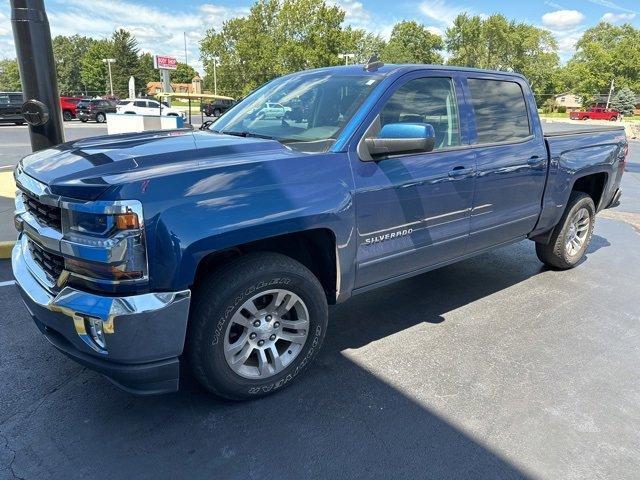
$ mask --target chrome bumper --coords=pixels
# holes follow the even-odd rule
[[[176,389],[179,369],[178,357],[183,353],[190,300],[190,290],[175,292],[163,292],[119,297],[98,295],[74,289],[68,286],[56,291],[39,283],[28,249],[24,248],[27,237],[23,234],[12,250],[12,270],[24,302],[39,328],[54,345],[64,353],[90,368],[105,374],[125,389],[139,393],[157,393]],[[99,345],[89,327],[94,320],[101,320],[104,345]],[[163,371],[160,377],[173,377],[158,379],[158,368]],[[121,374],[125,370],[124,381]]]

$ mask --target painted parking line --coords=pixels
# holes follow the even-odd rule
[[[0,287],[11,286],[15,284],[15,281],[13,280],[9,280],[11,281],[6,281],[0,282]]]

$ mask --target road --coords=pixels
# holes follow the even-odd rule
[[[329,329],[323,351],[308,373],[288,389],[262,400],[244,403],[221,402],[188,380],[179,394],[142,398],[122,393],[99,375],[82,368],[55,351],[37,331],[11,284],[0,288],[0,478],[118,479],[123,478],[315,479],[338,478],[462,478],[633,479],[640,470],[640,348],[640,304],[637,297],[640,280],[640,234],[628,220],[601,217],[585,262],[569,272],[548,271],[536,260],[532,242],[524,242],[353,298],[350,302],[331,308]],[[620,208],[613,213],[640,214],[640,144],[633,144]],[[10,279],[9,264],[0,262],[0,283]]]

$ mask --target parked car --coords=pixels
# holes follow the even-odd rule
[[[98,99],[92,99],[88,100],[82,100],[77,105],[77,116],[81,122],[85,123],[90,120],[95,121],[98,123],[102,123],[106,122],[108,113],[116,113],[116,105],[112,100]]]
[[[252,117],[256,118],[271,119],[281,119],[285,117],[285,114],[292,109],[285,107],[279,103],[265,102],[265,103],[256,107],[251,113]]]
[[[77,117],[77,104],[84,99],[76,97],[60,97],[60,104],[63,116],[63,121],[71,121]]]
[[[20,292],[38,327],[57,349],[88,368],[101,372],[127,391],[146,394],[176,391],[183,365],[211,392],[232,399],[251,399],[279,391],[300,376],[318,354],[327,330],[328,304],[343,302],[352,296],[524,239],[534,240],[537,257],[552,270],[570,269],[582,262],[592,236],[597,211],[617,205],[628,146],[623,127],[600,126],[543,132],[529,83],[522,75],[442,66],[386,66],[379,64],[308,70],[273,81],[251,95],[204,131],[158,131],[83,139],[24,157],[17,166],[16,225],[21,233],[12,254],[12,267]],[[283,98],[309,93],[307,123],[279,122],[254,117],[254,112]]]
[[[570,119],[575,120],[599,120],[616,121],[620,118],[621,114],[620,112],[613,109],[610,109],[598,107],[594,107],[584,111],[574,111],[570,113]]]
[[[21,92],[0,92],[0,123],[13,123],[17,125],[21,125],[25,123],[24,117],[22,115],[21,110],[23,102],[23,96]]]
[[[159,115],[172,116],[179,116],[186,119],[185,112],[178,110],[158,101],[150,99],[140,99],[129,99],[118,102],[117,109],[117,113],[124,114],[131,114],[157,116]]]
[[[236,105],[236,101],[229,99],[217,99],[212,102],[203,104],[201,107],[201,111],[207,116],[219,117],[234,106]]]

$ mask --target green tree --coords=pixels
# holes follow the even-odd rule
[[[119,29],[114,32],[111,39],[111,57],[117,60],[112,66],[113,87],[115,96],[124,97],[128,96],[128,86],[130,77],[135,76],[138,72],[138,54],[139,50],[137,41],[131,33],[123,29]]]
[[[446,47],[449,53],[448,64],[495,70],[513,71],[525,75],[530,81],[539,104],[544,103],[544,99],[555,92],[559,68],[559,58],[557,54],[557,43],[550,32],[528,24],[506,19],[503,15],[495,14],[485,18],[460,14],[455,19],[452,26],[446,31]]]
[[[190,65],[184,63],[178,62],[177,69],[171,72],[170,76],[171,82],[180,83],[191,83],[192,79],[198,74]]]
[[[53,49],[56,66],[58,84],[58,88],[61,95],[71,95],[78,94],[85,91],[85,87],[81,77],[81,68],[83,60],[95,40],[79,35],[74,35],[69,37],[63,36],[56,36],[53,40]]]
[[[85,87],[88,95],[102,95],[108,92],[109,86],[107,67],[102,59],[107,58],[111,58],[112,50],[112,46],[110,40],[97,40],[90,46],[82,60],[80,72],[81,80]]]
[[[611,108],[615,109],[624,115],[633,115],[637,104],[637,96],[629,87],[624,87],[617,91],[613,97],[611,103]]]
[[[356,56],[348,61],[351,63],[364,63],[375,54],[381,55],[386,46],[385,40],[380,36],[361,29],[352,28],[351,26],[347,26],[342,32],[341,53],[352,53]]]
[[[607,23],[599,23],[597,26],[587,29],[576,45],[576,52],[566,66],[566,77],[570,88],[585,99],[585,103],[592,103],[596,97],[607,94],[613,79],[618,87],[626,86],[635,91],[640,91],[640,42],[640,30],[628,25],[615,26]]]
[[[438,36],[428,31],[425,26],[414,21],[402,21],[394,25],[389,41],[382,51],[381,60],[390,63],[412,63],[435,64],[442,64],[444,60],[442,56],[439,52],[444,48],[443,40]]]
[[[136,94],[142,91],[146,92],[148,83],[160,81],[160,77],[159,70],[155,69],[153,63],[153,56],[149,53],[143,53],[139,58],[137,72],[134,76],[136,85]]]
[[[4,59],[0,61],[0,91],[22,91],[18,64],[15,59]]]
[[[340,47],[345,43],[341,25],[344,19],[344,12],[338,7],[321,0],[258,0],[251,8],[248,16],[227,21],[220,31],[209,30],[201,42],[201,56],[206,72],[206,88],[212,89],[214,57],[219,57],[219,66],[216,70],[218,82],[218,92],[234,96],[242,96],[262,84],[278,76],[304,69],[339,64]]]

